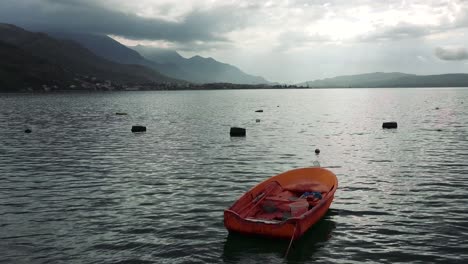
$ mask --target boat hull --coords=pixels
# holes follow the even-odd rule
[[[321,168],[305,168],[291,171],[272,177],[256,186],[245,194],[228,209],[224,211],[224,225],[230,232],[234,232],[253,235],[257,235],[276,238],[291,239],[296,239],[302,236],[307,230],[321,219],[325,215],[334,199],[334,194],[338,185],[337,180],[335,175],[329,171]],[[308,180],[327,179],[323,181],[330,188],[325,197],[322,198],[319,203],[302,215],[295,217],[291,217],[283,221],[265,221],[254,219],[250,219],[241,213],[244,207],[253,201],[254,197],[258,197],[261,190],[264,190],[267,185],[274,181],[284,185],[288,183],[296,181],[305,182],[303,177],[294,177],[299,174],[305,175],[309,175],[305,178]],[[315,176],[320,174],[320,178]]]

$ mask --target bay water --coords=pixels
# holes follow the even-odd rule
[[[0,94],[0,263],[399,263],[468,263],[468,88],[401,88],[395,89],[228,90],[34,94]],[[229,234],[223,225],[223,211],[252,186],[269,177],[294,168],[312,166],[316,161],[336,174],[340,184],[327,216],[292,245],[288,258],[283,258],[289,241]],[[246,127],[246,138],[230,138],[230,126]],[[398,121],[398,129],[382,130],[383,121]],[[145,125],[146,133],[130,133],[131,125]],[[316,147],[322,151],[318,156],[314,152]],[[23,133],[28,127],[33,133]],[[128,115],[115,115],[121,111]]]

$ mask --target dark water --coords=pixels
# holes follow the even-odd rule
[[[0,263],[350,263],[468,263],[468,89],[338,89],[334,90],[286,90],[145,92],[32,95],[0,95]],[[287,259],[282,258],[289,242],[228,234],[223,225],[223,210],[252,186],[265,178],[293,168],[309,166],[317,159],[337,174],[340,185],[330,211],[325,218],[294,244]],[[229,138],[228,133],[230,125],[240,125],[248,129],[246,138]],[[143,134],[131,134],[130,127],[134,124],[145,124],[149,130]],[[381,130],[382,121],[399,121],[398,130]],[[315,148],[322,149],[319,158],[313,153]],[[34,131],[30,134],[22,133],[27,126]],[[127,112],[128,116],[116,116],[114,112]],[[261,108],[265,113],[254,113]]]

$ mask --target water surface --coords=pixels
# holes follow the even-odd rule
[[[224,263],[466,263],[468,259],[468,89],[426,89],[242,90],[13,95],[0,94],[0,263]],[[223,211],[252,186],[268,177],[293,168],[311,166],[316,159],[339,177],[339,190],[327,216],[294,244],[287,259],[282,258],[289,242],[228,234],[223,225]],[[247,138],[229,138],[229,126],[247,127]],[[398,130],[382,130],[382,121],[398,121]],[[147,125],[147,133],[132,134],[129,129],[136,124]],[[314,154],[314,148],[322,149],[319,157]],[[115,112],[127,112],[128,116],[116,116]],[[22,133],[27,128],[33,129],[31,134]]]

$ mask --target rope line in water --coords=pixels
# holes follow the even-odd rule
[[[289,251],[292,245],[292,244],[295,234],[297,226],[297,221],[294,228],[294,229],[289,245],[285,254],[285,258],[287,258]]]

